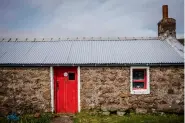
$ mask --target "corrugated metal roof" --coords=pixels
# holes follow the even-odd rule
[[[103,41],[102,40],[106,41],[111,40],[120,40],[118,41],[123,40],[157,40],[160,38],[158,37],[68,37],[52,38],[40,38],[42,37],[38,38],[39,37],[35,38],[29,38],[31,37],[27,38],[1,38],[0,36],[0,43],[1,41],[5,42],[3,41],[7,42],[6,41],[10,42],[15,41],[24,41],[22,42],[29,41],[27,42],[31,41],[38,42],[43,41],[41,42],[46,41],[56,41],[71,40],[79,40],[77,41],[81,40],[85,41],[89,40],[87,41],[92,40],[90,41],[94,40],[101,41],[99,40]]]
[[[165,40],[178,52],[181,57],[184,57],[184,47],[178,40],[173,37],[169,36],[171,37],[169,37]]]
[[[137,64],[168,63],[182,63],[185,61],[167,41],[153,40],[121,40],[117,41],[113,40],[98,40],[90,41],[74,40],[42,42],[33,42],[35,41],[29,42],[30,41],[24,42],[3,42],[5,41],[0,42],[0,64]]]

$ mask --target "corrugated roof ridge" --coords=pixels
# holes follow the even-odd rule
[[[4,41],[9,42],[15,41],[16,42],[20,41],[24,42],[24,41],[28,42],[26,41],[31,42],[43,42],[58,41],[67,41],[65,40],[74,41],[80,41],[78,40],[82,41],[84,40],[85,41],[94,41],[96,40],[101,41],[99,40],[103,41],[106,40],[104,41],[109,41],[113,40],[122,41],[127,40],[125,41],[132,40],[160,40],[160,38],[158,37],[63,37],[61,38],[0,38],[0,42]]]
[[[175,38],[171,36],[165,39],[168,43],[169,45],[173,47],[176,52],[183,58],[184,58],[184,46]]]

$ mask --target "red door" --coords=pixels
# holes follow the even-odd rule
[[[58,113],[76,113],[77,111],[78,102],[77,89],[77,67],[55,67],[54,70],[54,76],[55,98],[55,111]]]

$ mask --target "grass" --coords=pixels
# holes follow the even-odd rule
[[[41,116],[37,118],[36,118],[32,115],[25,115],[21,117],[20,118],[18,121],[11,121],[11,122],[6,119],[8,118],[0,118],[0,123],[50,123],[50,122],[52,118],[52,114],[48,113],[44,113],[46,114],[41,114]]]
[[[182,114],[181,116],[173,114],[162,115],[140,115],[132,114],[124,116],[111,115],[109,116],[103,116],[99,114],[92,115],[91,116],[89,112],[82,112],[77,114],[74,120],[74,123],[184,123],[184,117]]]
[[[137,115],[133,113],[131,113],[128,115],[122,116],[118,116],[113,114],[109,116],[104,116],[100,114],[86,111],[82,111],[82,112],[75,115],[74,118],[74,123],[184,123],[184,116],[182,115],[169,114],[163,115],[153,115],[149,114],[145,115]],[[46,114],[41,114],[41,116],[37,118],[36,118],[32,115],[25,115],[21,117],[20,117],[19,121],[15,122],[7,122],[9,121],[5,118],[0,118],[0,123],[51,123],[51,121],[53,118],[59,116],[55,114],[54,115],[49,113],[44,113]]]

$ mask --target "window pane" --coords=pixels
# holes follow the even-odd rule
[[[75,80],[75,73],[68,73],[68,79],[71,80]]]
[[[146,70],[133,70],[133,79],[136,80],[143,80],[144,78],[144,71]]]
[[[133,82],[133,88],[144,88],[144,82]]]

